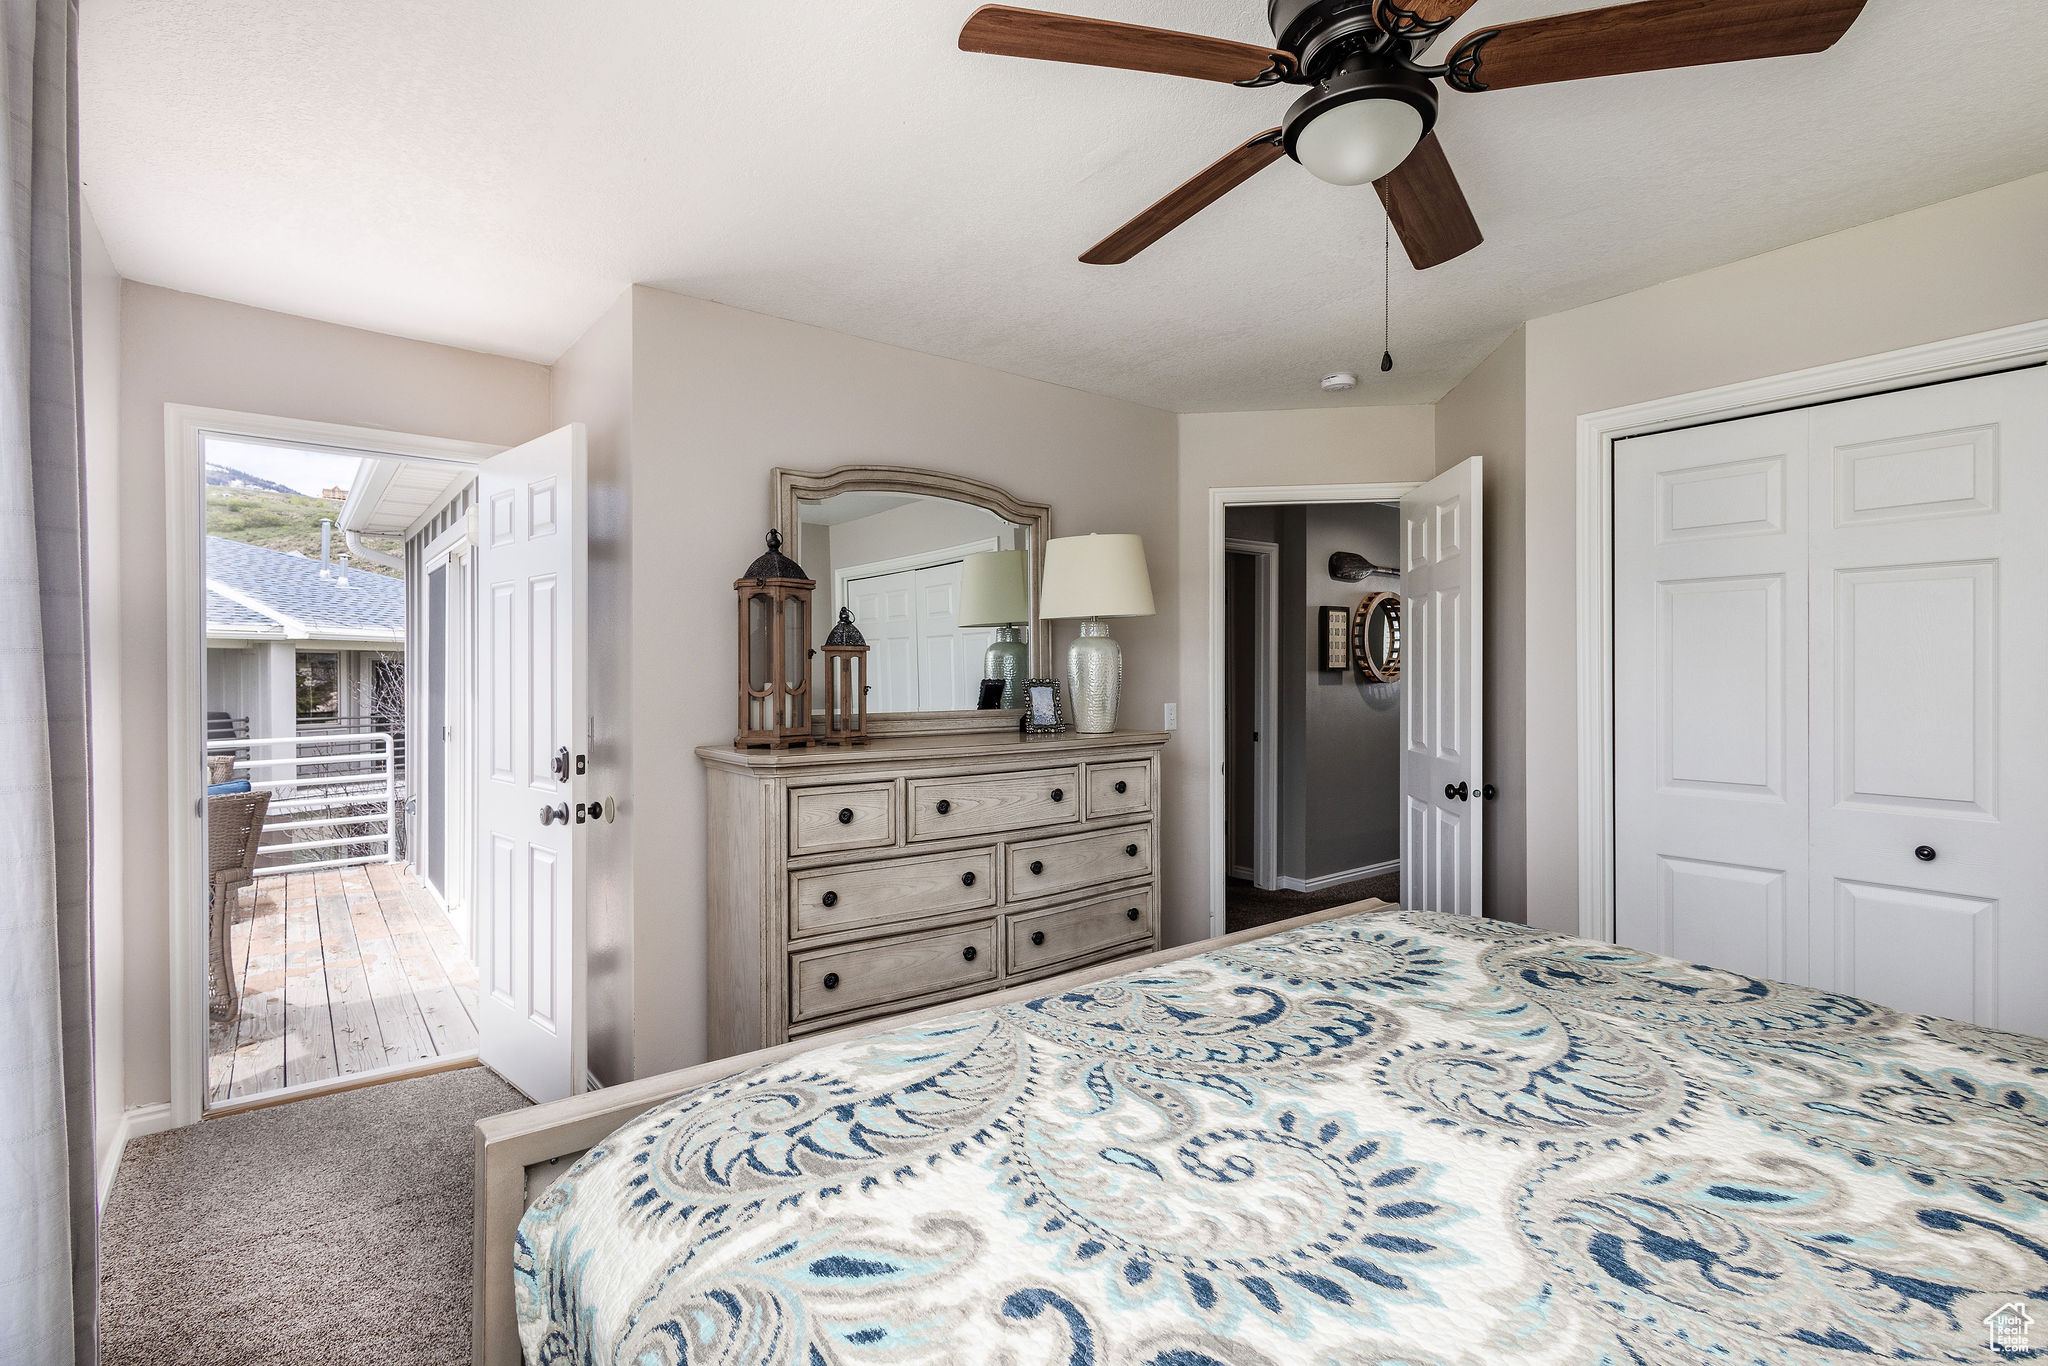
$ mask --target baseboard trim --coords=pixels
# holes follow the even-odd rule
[[[96,1177],[98,1208],[103,1211],[127,1144],[131,1139],[167,1131],[174,1126],[169,1102],[127,1108],[115,1124],[113,1137]]]
[[[1397,871],[1401,865],[1400,858],[1305,879],[1281,877],[1276,881],[1279,889],[1297,892],[1317,892],[1333,886]]]
[[[1233,879],[1246,882],[1256,882],[1255,871],[1249,867],[1233,866],[1228,871],[1228,876]]]

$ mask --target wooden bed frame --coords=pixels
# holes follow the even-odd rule
[[[921,1021],[1033,999],[1265,937],[1297,926],[1395,906],[1380,900],[1364,900],[1178,948],[1097,964],[992,994],[975,996],[612,1087],[477,1121],[475,1223],[473,1247],[472,1350],[474,1366],[519,1366],[522,1358],[517,1332],[513,1274],[514,1233],[531,1200],[587,1150],[648,1109],[689,1089],[793,1055]]]

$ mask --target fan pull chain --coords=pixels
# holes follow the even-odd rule
[[[1379,366],[1383,373],[1390,372],[1394,366],[1390,347],[1391,329],[1390,303],[1391,223],[1391,187],[1389,187],[1389,201],[1383,207],[1386,211],[1383,221],[1383,355]]]

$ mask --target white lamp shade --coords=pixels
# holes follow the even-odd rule
[[[965,627],[1003,626],[1024,623],[1030,617],[1026,579],[1025,551],[991,551],[968,554],[963,560],[958,625]]]
[[[1044,616],[1058,619],[1151,616],[1155,608],[1140,535],[1121,533],[1049,539],[1047,543],[1039,607]]]
[[[1300,163],[1320,179],[1336,185],[1357,185],[1376,180],[1394,170],[1414,149],[1424,133],[1422,116],[1414,106],[1397,99],[1360,99],[1323,111],[1300,131],[1293,150]]]

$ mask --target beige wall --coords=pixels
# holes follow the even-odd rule
[[[1525,694],[1527,739],[1529,922],[1551,928],[1575,929],[1577,896],[1576,553],[1576,421],[1582,414],[2048,318],[2048,175],[2039,175],[1527,324],[1527,665]]]
[[[122,642],[118,610],[100,610],[103,603],[119,603],[121,566],[119,408],[121,283],[92,216],[82,211],[82,411],[87,569],[89,692],[92,732],[92,903],[96,1157],[104,1162],[124,1111],[125,1014],[123,920],[126,837],[123,822],[124,771],[121,714]]]
[[[1485,806],[1482,903],[1486,916],[1520,922],[1525,919],[1528,797],[1525,779],[1526,735],[1522,702],[1525,658],[1525,561],[1524,478],[1527,334],[1519,328],[1435,407],[1436,468],[1441,472],[1473,456],[1483,457],[1484,644],[1483,777],[1498,789],[1498,797]]]
[[[125,852],[125,1099],[130,1107],[169,1100],[168,935],[168,811],[167,738],[163,683],[166,673],[166,559],[165,404],[189,404],[495,444],[513,445],[549,430],[551,377],[547,367],[356,330],[129,282],[121,289],[119,460],[116,515],[92,534],[119,538],[120,560],[116,592],[94,591],[94,612],[119,611],[119,760]],[[95,761],[104,775],[106,731],[95,735]],[[88,499],[104,499],[105,484],[88,488]]]
[[[1421,482],[1431,477],[1435,467],[1433,410],[1428,405],[1180,415],[1178,422],[1178,630],[1180,729],[1171,750],[1177,759],[1165,780],[1163,816],[1169,867],[1175,871],[1166,896],[1165,932],[1169,943],[1187,943],[1208,935],[1210,779],[1218,764],[1209,751],[1209,501],[1211,488],[1348,483]]]
[[[643,287],[633,290],[632,563],[632,688],[633,802],[621,824],[633,828],[635,1070],[643,1075],[705,1056],[704,777],[693,747],[731,742],[734,721],[731,582],[758,553],[771,517],[768,471],[776,465],[812,470],[850,462],[909,464],[972,475],[1052,506],[1055,535],[1126,530],[1145,537],[1160,615],[1117,624],[1127,655],[1125,725],[1151,725],[1175,694],[1176,530],[1172,501],[1175,419],[1156,410]],[[1169,745],[1166,763],[1171,775],[1185,762]],[[1176,886],[1182,870],[1169,861],[1167,885]]]
[[[552,426],[583,422],[587,441],[587,552],[588,653],[586,682],[592,727],[587,794],[602,801],[632,793],[634,769],[628,706],[630,695],[633,525],[629,449],[632,414],[632,313],[630,295],[624,295],[559,359],[554,368]],[[632,1045],[634,996],[632,823],[630,803],[623,819],[592,828],[587,839],[585,1013],[588,1070],[607,1086],[634,1076]]]

